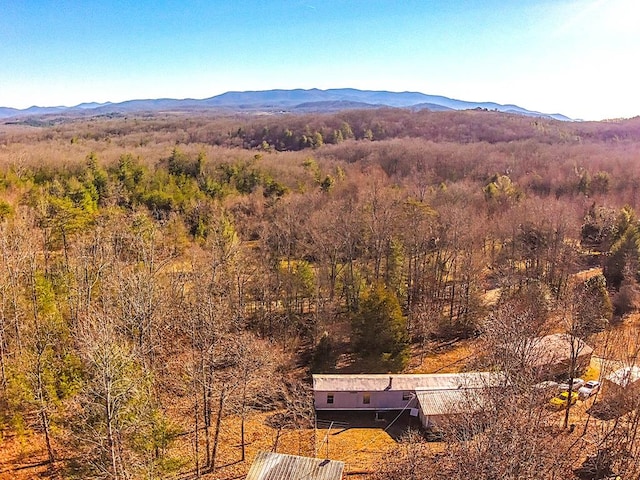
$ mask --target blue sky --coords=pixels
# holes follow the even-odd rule
[[[335,88],[348,87],[377,90],[414,91],[473,101],[495,101],[551,113],[562,113],[575,118],[594,119],[640,116],[640,0],[440,0],[246,0],[226,1],[166,0],[108,1],[86,0],[0,0],[0,105],[23,108],[34,105],[48,106],[147,98],[205,98],[232,90],[262,90],[274,88]]]

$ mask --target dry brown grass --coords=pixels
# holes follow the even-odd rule
[[[467,366],[475,356],[478,343],[477,339],[468,339],[458,341],[451,345],[440,347],[437,344],[432,346],[432,352],[427,354],[423,358],[419,351],[414,351],[409,367],[410,373],[422,374],[431,373],[457,373],[465,370]]]
[[[5,437],[0,441],[0,480],[25,480],[45,478],[57,480],[65,478],[61,473],[60,464],[55,465],[52,469],[47,463],[47,456],[43,436],[35,434],[25,434],[23,435],[13,435]],[[59,445],[54,446],[56,451],[66,457],[68,456],[61,452],[63,446]]]
[[[254,414],[246,423],[246,462],[241,462],[241,449],[239,429],[239,417],[227,418],[222,428],[219,453],[216,472],[206,473],[202,478],[225,480],[244,478],[253,460],[259,451],[273,451],[277,437],[277,452],[305,456],[313,456],[324,457],[326,453],[326,437],[329,437],[329,458],[346,462],[345,470],[353,479],[353,473],[371,471],[379,460],[396,445],[395,440],[383,430],[387,424],[383,423],[379,428],[362,428],[334,429],[329,432],[325,429],[281,430],[279,437],[276,430],[265,423],[267,419],[274,412]],[[0,480],[59,479],[67,478],[63,473],[65,461],[73,457],[73,451],[66,451],[62,445],[56,445],[56,451],[61,459],[52,470],[46,463],[46,451],[42,436],[34,432],[20,437],[16,436],[4,438],[0,443]],[[194,456],[192,443],[193,435],[186,435],[179,438],[168,453],[172,456],[187,461],[186,470],[192,469],[194,464]]]

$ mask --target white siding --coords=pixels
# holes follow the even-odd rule
[[[414,408],[417,403],[413,394],[410,400],[403,400],[404,391],[362,392],[328,392],[314,391],[315,401],[315,408],[318,410],[393,410],[407,408]],[[370,396],[370,404],[364,404],[364,397],[367,392]],[[333,395],[333,404],[327,403],[327,395]]]

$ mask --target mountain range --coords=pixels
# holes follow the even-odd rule
[[[362,90],[346,88],[325,90],[315,89],[305,89],[253,91],[232,91],[204,99],[155,99],[131,100],[118,103],[85,103],[70,107],[43,107],[33,106],[23,110],[0,106],[0,119],[16,119],[27,116],[60,115],[91,116],[95,115],[170,112],[191,112],[206,111],[264,113],[305,113],[389,107],[419,110],[427,109],[433,111],[483,109],[530,116],[551,118],[567,121],[572,120],[561,114],[549,114],[530,110],[511,104],[504,105],[493,102],[472,102],[416,92],[398,92]]]

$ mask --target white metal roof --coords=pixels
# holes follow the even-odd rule
[[[469,372],[465,373],[419,374],[363,374],[359,375],[343,374],[323,374],[313,375],[313,381],[314,391],[330,392],[353,391],[361,392],[388,391],[440,390],[464,388],[479,388],[499,385],[504,378],[502,374],[494,372]]]
[[[640,367],[636,366],[629,367],[625,367],[617,370],[608,375],[605,379],[624,388],[640,380]]]
[[[247,475],[246,480],[341,480],[344,467],[344,462],[283,454],[260,451],[255,459]]]

